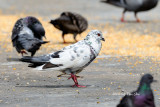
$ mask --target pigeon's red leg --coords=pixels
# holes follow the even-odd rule
[[[122,15],[121,22],[125,22],[124,19],[124,13],[122,13]]]
[[[69,77],[68,80],[72,78],[73,77]]]
[[[141,22],[139,18],[137,17],[137,13],[135,11],[135,17],[137,22]]]
[[[124,19],[125,12],[128,10],[124,10],[122,14],[121,22],[125,22]]]
[[[75,75],[71,73],[71,77],[75,83],[72,87],[76,86],[79,87],[87,87],[85,86],[79,85],[77,79],[76,75]]]
[[[21,50],[21,52],[20,52],[22,55],[23,57],[23,54],[28,54],[25,50]]]
[[[137,20],[137,22],[141,22],[141,20],[137,18],[136,22]]]

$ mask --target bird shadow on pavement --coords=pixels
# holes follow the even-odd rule
[[[57,42],[53,44],[73,44],[77,42],[67,42],[65,43],[61,42]]]
[[[8,63],[9,62],[14,61],[18,61],[19,63],[20,59],[21,58],[7,58]]]
[[[136,24],[141,23],[149,23],[151,21],[140,21],[140,22],[129,20],[127,20],[124,22],[121,23],[138,23]]]
[[[134,24],[138,23],[136,24],[143,23],[153,23],[153,21],[149,20],[142,20],[139,22],[138,22],[135,20],[126,20],[123,22],[119,21],[121,20],[112,19],[109,21],[120,23],[124,24],[122,23],[126,24],[124,23],[136,23]]]
[[[33,86],[21,86],[19,85],[14,87],[20,87],[33,88],[79,88],[77,87],[72,87],[72,85],[47,85]],[[90,85],[87,85],[88,88]]]

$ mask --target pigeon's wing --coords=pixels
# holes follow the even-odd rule
[[[155,107],[154,98],[153,92],[150,93],[152,94],[147,95],[146,100],[144,103],[149,106],[151,107]]]
[[[120,7],[124,7],[124,6],[123,2],[120,2],[124,0],[102,0],[101,2],[110,4]]]
[[[134,107],[133,102],[132,96],[129,95],[125,95],[117,106],[118,107]]]
[[[73,45],[75,46],[71,45],[72,46],[74,47],[66,47],[68,48],[60,51],[58,51],[51,55],[50,61],[39,68],[42,69],[46,69],[50,68],[53,69],[58,70],[73,69],[71,70],[75,71],[81,68],[82,67],[83,67],[90,62],[91,58],[91,54],[92,54],[90,50],[90,48],[88,45],[82,44],[84,45]]]
[[[77,26],[79,31],[77,32],[81,32],[80,33],[87,29],[88,25],[88,23],[86,19],[82,16],[78,14],[74,13],[71,14],[72,23]]]
[[[145,0],[121,0],[121,1],[126,9],[128,10],[135,11],[138,9],[143,5],[144,1]]]
[[[63,28],[61,29],[68,29],[74,31],[78,31],[78,27],[76,25],[76,21],[74,17],[72,17],[74,16],[67,13],[66,15],[66,13],[62,13],[60,17],[54,21],[58,22],[56,23],[60,23],[58,24],[62,26],[59,26]]]
[[[143,3],[143,0],[108,0],[104,1],[101,1],[107,3],[120,7],[122,7],[128,10],[134,11],[138,9]]]
[[[23,24],[22,21],[23,19],[22,18],[18,20],[17,21],[14,26],[12,32],[11,41],[12,39],[13,46],[16,46],[16,42],[17,44],[16,39],[18,39],[18,35],[22,28],[23,28]]]
[[[45,43],[45,42],[36,38],[34,38],[28,34],[20,34],[18,40],[18,41],[22,46],[24,49],[30,52],[37,50],[38,50],[41,45],[41,44]]]

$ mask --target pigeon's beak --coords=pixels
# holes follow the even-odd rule
[[[153,82],[157,82],[157,80],[153,80]]]
[[[100,40],[105,41],[105,39],[103,38]]]

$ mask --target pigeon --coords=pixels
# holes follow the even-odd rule
[[[156,82],[156,80],[153,80],[153,76],[150,74],[145,74],[141,79],[140,84],[137,90],[137,91],[132,92],[130,95],[125,95],[120,102],[121,103],[116,106],[118,107],[155,107],[154,100],[154,96],[150,85],[152,82]]]
[[[62,33],[63,42],[66,43],[65,38],[64,40],[64,35],[69,33],[73,34],[74,40],[77,42],[76,38],[77,34],[80,34],[87,29],[88,25],[88,23],[86,19],[82,16],[76,13],[68,12],[63,12],[60,16],[60,17],[54,20],[52,20],[49,22],[55,26],[53,27],[55,27],[63,32]]]
[[[98,55],[101,49],[102,45],[101,40],[104,41],[106,40],[104,39],[101,31],[97,30],[91,30],[93,31],[89,32],[85,39],[78,42],[69,46],[65,47],[62,49],[58,51],[45,55],[37,57],[25,57],[21,58],[21,61],[26,62],[33,63],[28,66],[32,67],[36,67],[36,69],[41,70],[53,70],[53,71],[57,70],[62,72],[62,73],[71,75],[72,76],[67,79],[71,79],[72,78],[75,84],[72,86],[81,87],[87,87],[85,86],[79,85],[78,83],[76,74],[80,72],[92,62]]]
[[[158,0],[107,0],[103,1],[100,1],[106,3],[120,7],[124,8],[124,10],[122,14],[121,22],[124,22],[124,16],[125,12],[129,11],[133,11],[135,15],[136,20],[138,21],[136,22],[140,22],[140,20],[137,16],[137,14],[138,12],[147,11],[157,6],[158,2]]]
[[[21,18],[16,22],[12,31],[12,35],[11,38],[13,46],[14,47],[16,48],[17,52],[22,54],[23,57],[23,54],[27,54],[27,52],[25,51],[31,52],[31,56],[35,56],[34,55],[39,48],[40,48],[41,44],[44,44],[49,42],[47,41],[43,41],[42,38],[45,37],[45,31],[42,25],[38,19],[34,17],[30,16],[23,18]]]

